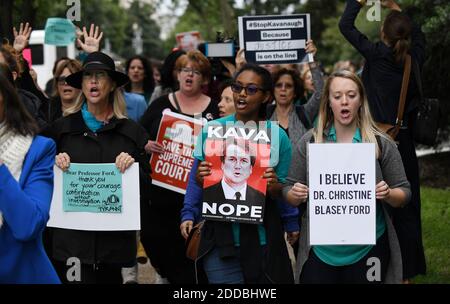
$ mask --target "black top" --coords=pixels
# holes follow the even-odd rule
[[[149,161],[144,149],[148,137],[144,129],[132,120],[112,118],[109,123],[94,133],[86,125],[80,111],[57,120],[44,131],[43,135],[51,138],[57,143],[57,153],[66,152],[70,157],[71,163],[114,163],[117,157],[122,151],[131,155],[139,165],[140,175],[140,191],[141,205],[147,203],[149,183]],[[53,243],[52,254],[54,259],[65,262],[70,257],[78,257],[82,263],[92,264],[99,263],[113,263],[127,265],[135,260],[136,254],[136,231],[86,231],[69,229],[53,228]]]
[[[362,80],[366,90],[372,117],[378,122],[394,124],[396,120],[403,75],[404,64],[396,64],[393,49],[382,42],[373,43],[355,27],[355,20],[362,6],[355,0],[347,0],[347,4],[339,24],[340,31],[344,36],[359,52],[366,60],[362,76]],[[421,70],[425,59],[425,39],[423,34],[418,26],[413,25],[411,36],[411,45],[410,54],[412,58],[412,64],[418,64]],[[418,106],[417,100],[414,96],[418,96],[417,87],[412,67],[407,97],[406,100],[404,117]]]
[[[151,140],[156,140],[163,110],[169,109],[173,112],[179,113],[193,118],[195,116],[192,115],[181,113],[171,104],[168,95],[163,95],[152,102],[141,118],[140,123],[148,133]],[[183,202],[184,195],[161,187],[152,185],[150,193],[151,197],[151,204],[153,208],[165,210],[181,210]],[[202,113],[202,117],[207,119],[208,121],[219,118],[219,112],[217,102],[213,100],[211,100],[207,108]],[[177,214],[177,218],[179,218],[179,214]]]

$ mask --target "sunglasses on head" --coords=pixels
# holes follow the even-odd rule
[[[61,85],[66,84],[66,80],[67,76],[59,76],[57,79],[57,83]]]
[[[235,93],[239,94],[242,90],[243,89],[245,89],[246,94],[249,95],[254,95],[259,91],[265,91],[264,89],[260,88],[256,85],[252,84],[247,85],[249,86],[244,86],[238,83],[233,83],[231,86],[231,90]]]

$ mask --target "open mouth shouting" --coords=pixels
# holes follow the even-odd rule
[[[95,86],[91,88],[89,92],[90,97],[98,97],[100,96],[100,92],[98,87]]]
[[[238,99],[235,105],[237,110],[242,110],[246,108],[247,107],[247,103],[245,99],[240,99],[242,98]]]

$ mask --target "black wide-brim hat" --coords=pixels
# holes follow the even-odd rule
[[[117,87],[121,87],[130,81],[129,77],[125,74],[115,70],[115,65],[113,59],[104,53],[100,52],[93,52],[87,56],[84,62],[82,70],[78,72],[74,73],[70,75],[66,78],[66,83],[74,88],[81,89],[82,85],[83,73],[87,71],[106,71],[113,81],[116,83]]]

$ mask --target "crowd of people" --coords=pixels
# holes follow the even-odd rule
[[[312,60],[297,64],[261,66],[245,62],[242,49],[238,52],[233,64],[223,61],[222,75],[214,75],[211,60],[199,50],[172,50],[162,63],[137,55],[128,59],[120,72],[111,57],[99,50],[103,35],[98,26],[83,29],[77,42],[84,55],[79,58],[60,58],[54,63],[53,77],[42,90],[22,55],[31,34],[30,24],[21,24],[13,44],[4,43],[0,49],[0,283],[75,283],[110,284],[137,283],[137,264],[138,248],[143,247],[157,273],[159,283],[183,284],[202,283],[262,283],[406,283],[415,276],[426,272],[421,228],[419,175],[413,137],[418,104],[416,83],[410,82],[405,107],[404,124],[394,140],[377,127],[377,122],[395,125],[406,55],[421,68],[425,60],[425,42],[423,33],[393,0],[381,2],[390,11],[381,29],[381,42],[372,42],[356,27],[355,20],[362,7],[361,1],[348,0],[339,24],[340,32],[364,58],[362,72],[349,60],[336,63],[331,74],[326,76],[319,62]],[[311,245],[309,241],[309,143],[374,143],[376,148],[376,166],[376,245]],[[263,221],[258,224],[240,223],[201,218],[204,192],[217,192],[217,187],[203,188],[204,180],[212,174],[212,164],[206,160],[204,148],[207,129],[212,124],[224,126],[247,124],[262,125],[278,138],[270,145],[270,161],[259,182],[267,184]],[[139,167],[140,231],[99,231],[46,227],[52,198],[54,170],[70,171],[71,163],[113,163],[122,174],[137,162]],[[152,183],[150,157],[164,153],[164,147],[157,139],[163,113],[166,109],[190,119],[202,117],[206,123],[198,140],[185,195]],[[235,143],[225,148],[221,159],[223,168],[235,166],[232,162],[244,163],[249,173],[253,169],[254,160],[244,155],[248,149],[237,147]],[[193,261],[186,256],[186,240],[194,226],[204,220],[197,258]],[[381,266],[380,280],[368,281],[366,260],[377,257]],[[224,199],[262,199],[258,192],[245,184],[246,192],[224,194]],[[66,261],[73,256],[79,258],[81,277],[73,281],[67,276],[70,266]],[[306,44],[306,53],[314,59],[318,50],[310,39]],[[287,250],[293,248],[296,265],[294,269]],[[231,178],[223,177],[219,184],[225,186]],[[240,157],[229,157],[236,152]]]

